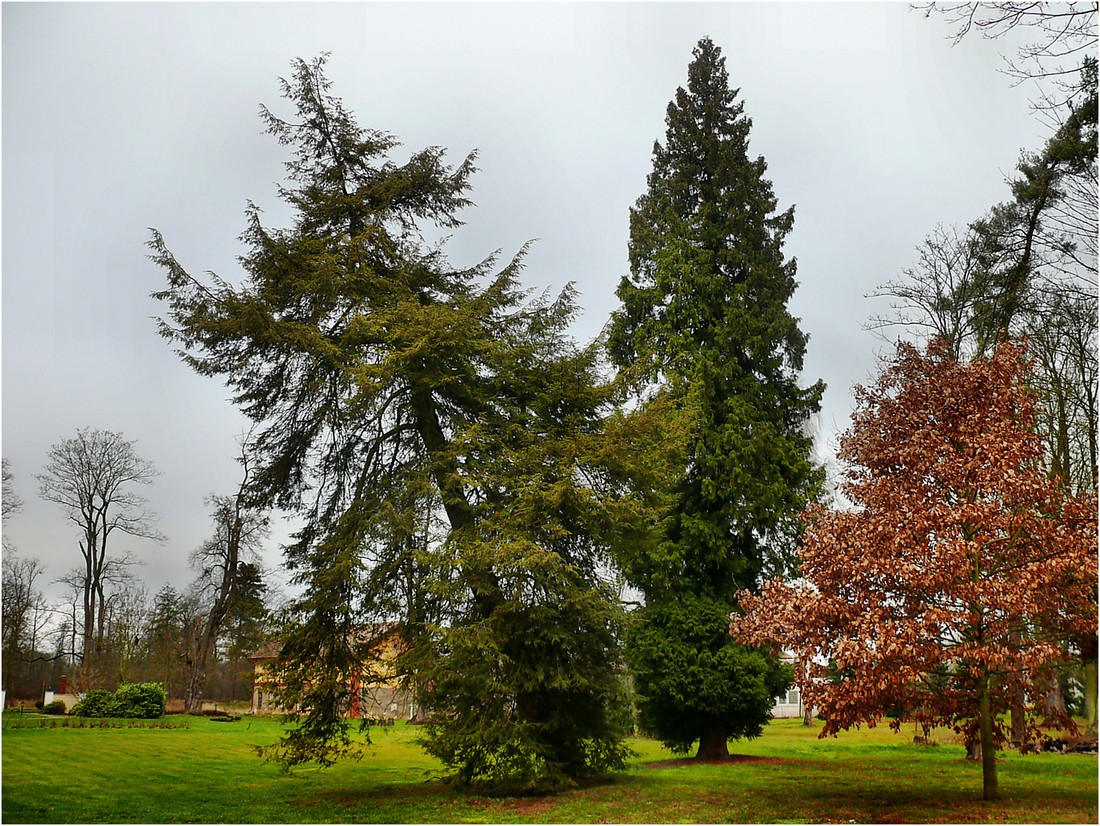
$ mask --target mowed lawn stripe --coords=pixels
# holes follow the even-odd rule
[[[994,822],[1097,823],[1097,761],[1095,756],[1001,754],[1003,801],[982,803],[980,766],[966,761],[959,745],[914,746],[911,732],[896,734],[883,727],[820,740],[798,721],[774,721],[758,740],[731,744],[739,759],[726,765],[683,762],[652,740],[636,738],[630,770],[601,783],[548,797],[499,799],[461,791],[439,781],[443,767],[416,747],[417,728],[404,725],[374,730],[363,760],[343,762],[329,769],[303,767],[288,774],[256,757],[256,747],[274,742],[282,730],[277,720],[260,717],[227,724],[187,717],[187,728],[28,728],[3,726],[3,823],[364,822],[388,823],[639,822]]]

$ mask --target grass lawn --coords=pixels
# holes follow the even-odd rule
[[[839,739],[819,740],[798,721],[773,721],[761,739],[731,745],[741,759],[722,765],[667,763],[676,757],[651,740],[632,741],[637,754],[629,770],[600,785],[543,798],[489,798],[458,791],[439,782],[440,766],[415,746],[416,729],[402,725],[373,731],[369,757],[327,769],[303,768],[286,775],[255,757],[254,746],[274,742],[281,728],[276,720],[261,717],[223,724],[200,718],[171,718],[185,722],[186,728],[109,728],[30,727],[6,714],[2,734],[2,819],[4,823],[364,822],[368,823],[557,822],[968,822],[1097,823],[1097,758],[1093,756],[1003,754],[998,767],[1003,800],[989,804],[981,802],[981,766],[964,762],[961,745],[913,746],[911,731],[896,735],[884,727],[843,734]]]

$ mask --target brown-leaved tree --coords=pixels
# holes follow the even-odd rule
[[[1043,446],[1035,431],[1036,401],[1026,384],[1026,346],[1003,342],[989,357],[964,365],[951,358],[946,343],[937,339],[924,354],[911,345],[899,344],[896,358],[872,388],[856,387],[857,410],[838,454],[849,466],[842,492],[855,506],[848,511],[814,507],[807,511],[800,581],[768,583],[757,596],[745,592],[739,597],[744,616],[731,615],[731,633],[750,645],[773,645],[794,654],[795,675],[806,700],[826,716],[821,737],[864,723],[873,726],[891,707],[903,710],[892,726],[911,719],[924,727],[947,726],[982,746],[984,799],[998,796],[995,748],[1007,738],[999,717],[1023,691],[1040,700],[1051,672],[1070,658],[1073,637],[1096,627],[1097,526],[1095,493],[1073,496],[1043,469]],[[1039,717],[1031,715],[1023,737],[1031,742],[1041,736]],[[1072,728],[1071,719],[1045,721]]]

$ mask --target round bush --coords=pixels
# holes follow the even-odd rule
[[[95,718],[124,718],[157,719],[163,716],[166,703],[166,692],[159,683],[121,684],[116,692],[101,690],[89,691],[81,702],[74,707],[72,714],[77,716]]]
[[[166,693],[162,685],[156,683],[120,684],[115,696],[123,712],[121,716],[145,719],[156,719],[164,716],[166,704]]]
[[[113,693],[102,689],[96,689],[86,693],[83,699],[74,706],[72,712],[73,716],[94,718],[115,717],[125,716],[119,713],[120,709]]]
[[[67,707],[64,701],[57,699],[43,706],[42,711],[47,714],[56,715],[63,715],[67,712]]]

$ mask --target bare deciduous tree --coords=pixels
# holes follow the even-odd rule
[[[10,467],[10,461],[6,458],[2,458],[2,493],[0,493],[0,507],[2,507],[2,519],[5,524],[11,514],[21,512],[23,505],[22,499],[16,493],[14,489],[14,477]],[[3,550],[10,553],[14,548],[4,535],[3,542]]]
[[[63,440],[50,449],[44,472],[36,476],[40,484],[40,497],[62,507],[68,519],[80,529],[81,537],[78,543],[84,564],[80,572],[83,602],[83,635],[82,680],[86,689],[103,677],[97,670],[97,656],[102,647],[106,604],[105,589],[110,573],[108,543],[113,534],[119,533],[160,542],[164,539],[155,528],[156,515],[147,509],[145,499],[133,490],[134,485],[149,485],[157,474],[154,464],[136,455],[133,441],[126,441],[120,433],[87,428],[78,431],[76,437]]]
[[[961,359],[975,351],[980,333],[978,308],[984,297],[987,286],[981,253],[981,241],[971,227],[961,232],[957,227],[938,226],[917,248],[918,260],[915,265],[905,270],[901,279],[877,287],[872,296],[891,298],[891,315],[873,317],[868,325],[871,329],[880,330],[895,327],[904,327],[918,332],[921,338],[929,341],[938,337],[948,342],[954,358]]]
[[[226,619],[238,602],[241,565],[255,557],[269,533],[269,519],[267,514],[249,507],[246,498],[250,470],[246,450],[239,459],[244,469],[244,475],[237,493],[232,495],[213,495],[207,498],[207,504],[213,506],[214,535],[192,554],[191,562],[200,572],[197,588],[208,610],[192,619],[190,649],[186,664],[186,685],[185,708],[188,713],[200,713],[210,657]]]
[[[871,327],[903,326],[931,338],[938,335],[949,341],[954,358],[966,360],[989,352],[1004,337],[1028,337],[1041,366],[1037,376],[1046,409],[1040,421],[1050,445],[1050,469],[1075,490],[1095,489],[1097,385],[1096,331],[1097,295],[1097,122],[1096,62],[1091,60],[1081,70],[1081,88],[1092,88],[1039,152],[1024,153],[1009,184],[1012,198],[994,206],[985,216],[969,225],[966,232],[939,229],[919,247],[919,262],[900,279],[881,286],[874,295],[892,297],[891,316],[872,318]]]
[[[10,690],[14,687],[21,672],[23,661],[33,652],[37,635],[43,624],[40,617],[43,613],[43,596],[35,587],[35,582],[45,569],[39,559],[20,557],[8,550],[2,557],[2,633],[3,685]]]

